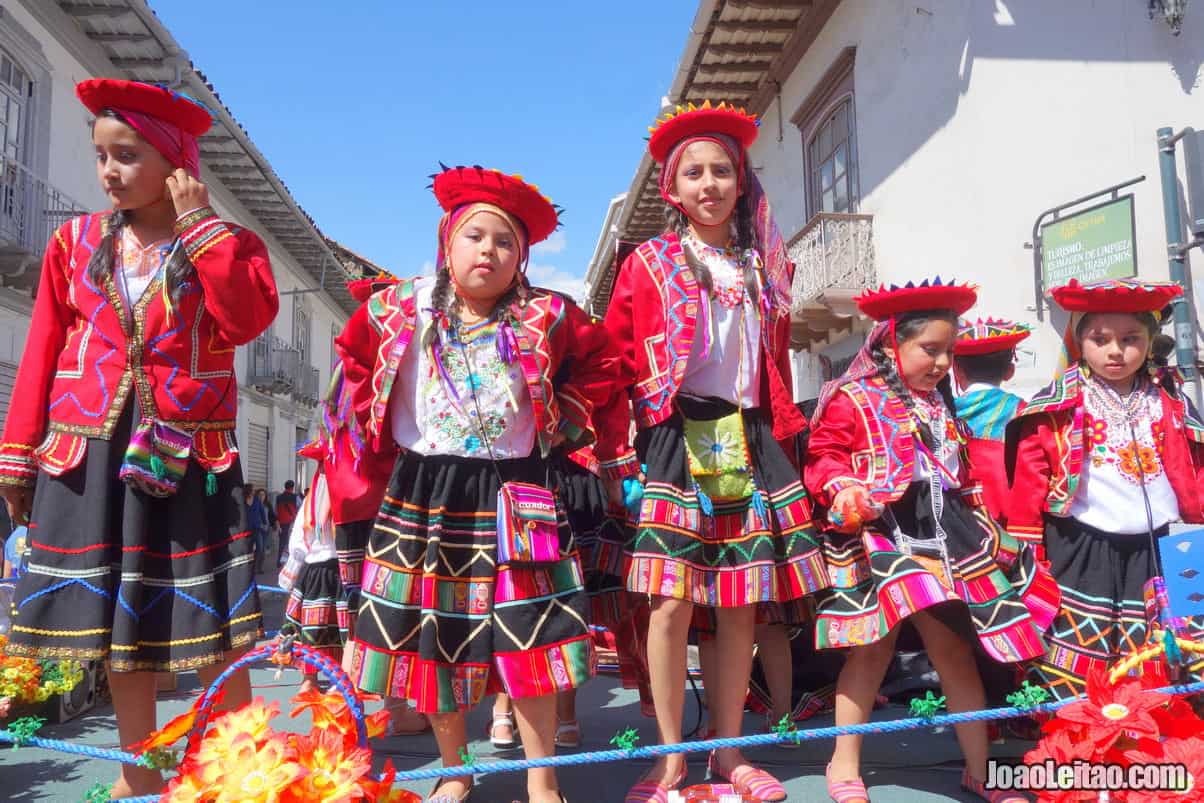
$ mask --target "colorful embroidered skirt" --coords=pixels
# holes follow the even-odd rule
[[[704,514],[688,464],[683,417],[678,413],[639,434],[636,447],[647,468],[642,509],[629,552],[627,587],[632,592],[689,600],[705,607],[729,607],[794,600],[829,585],[821,548],[811,521],[811,505],[798,473],[772,436],[771,426],[759,409],[743,410],[744,428],[755,482],[766,504],[762,509],[748,497],[733,501],[713,500],[712,516]],[[710,420],[726,415],[731,406],[680,398],[675,402],[695,420]]]
[[[340,622],[339,603],[343,597],[337,560],[333,558],[326,561],[304,565],[288,597],[285,610],[285,623],[280,632],[295,634],[299,642],[315,648],[331,657],[337,663],[341,660],[343,641],[341,630],[345,628],[345,623]],[[305,674],[315,674],[317,670],[305,663],[302,667]],[[347,617],[343,607],[343,620]]]
[[[590,622],[610,629],[625,616],[628,606],[623,598],[627,596],[624,580],[624,551],[631,530],[626,520],[626,510],[611,508],[602,481],[590,471],[563,457],[553,458],[553,478],[580,556],[586,590],[590,603]]]
[[[354,635],[355,622],[360,603],[361,582],[365,549],[375,520],[365,520],[336,525],[335,535],[337,568],[340,585],[340,593],[336,606],[337,620],[342,643],[346,644]]]
[[[1148,534],[1126,535],[1101,532],[1074,519],[1046,516],[1045,540],[1046,556],[1062,593],[1061,607],[1047,634],[1048,651],[1030,668],[1030,677],[1048,688],[1058,700],[1075,696],[1085,691],[1086,678],[1093,665],[1109,666],[1117,659],[1147,646],[1149,626],[1143,599],[1143,584],[1157,572]],[[1196,616],[1187,619],[1193,638],[1204,641],[1204,623]],[[1204,673],[1204,658],[1198,658],[1189,668],[1195,681]]]
[[[255,583],[253,542],[242,501],[242,476],[238,462],[217,477],[217,494],[205,495],[206,472],[190,461],[176,495],[154,499],[117,479],[134,417],[130,404],[110,440],[89,439],[83,463],[59,478],[40,473],[33,503],[28,571],[18,581],[14,598],[12,631],[7,649],[10,654],[34,657],[110,660],[115,671],[178,671],[217,663],[228,652],[253,643],[262,633],[261,611]]]
[[[560,514],[560,561],[544,566],[495,564],[498,479],[489,460],[405,453],[399,458],[366,548],[354,641],[349,642],[351,677],[363,691],[410,699],[421,712],[453,712],[475,706],[485,694],[503,690],[515,697],[531,697],[577,687],[595,673],[596,655],[587,620],[588,605],[577,552],[565,516]],[[545,476],[544,462],[536,456],[496,462],[503,479],[542,483]]]
[[[1037,565],[1034,554],[980,510],[972,508],[953,493],[946,493],[940,522],[947,536],[947,548],[954,577],[950,581],[939,559],[901,554],[881,518],[854,535],[827,532],[826,550],[833,587],[817,596],[816,646],[822,648],[859,646],[877,641],[913,614],[950,601],[966,604],[970,622],[985,652],[996,661],[1011,663],[1031,659],[1044,654],[1043,633],[1057,610],[1058,590],[1051,576]],[[914,481],[901,499],[889,506],[900,529],[913,537],[932,538],[935,530],[929,483]]]

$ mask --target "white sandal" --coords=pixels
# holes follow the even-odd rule
[[[488,729],[488,733],[492,746],[498,750],[510,750],[515,749],[518,745],[518,741],[514,736],[516,729],[514,718],[512,712],[499,713],[495,711],[492,715],[492,721]],[[499,725],[503,725],[509,727],[512,733],[510,740],[500,740],[495,736],[496,730]]]
[[[568,749],[580,748],[582,740],[580,725],[577,719],[566,721],[558,721],[557,728],[554,738],[554,742],[556,746]],[[571,738],[567,735],[572,734]]]

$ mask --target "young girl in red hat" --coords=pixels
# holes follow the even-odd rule
[[[1150,357],[1150,344],[1160,325],[1162,310],[1183,292],[1177,284],[1120,279],[1082,285],[1075,281],[1051,291],[1055,302],[1071,314],[1065,338],[1067,366],[1052,384],[1032,398],[1008,431],[1007,462],[1012,478],[1007,529],[1041,548],[1061,589],[1061,607],[1049,631],[1047,651],[1031,672],[1059,698],[1075,697],[1084,690],[1088,673],[1146,646],[1157,607],[1142,589],[1158,571],[1157,539],[1167,532],[1170,521],[1204,522],[1204,422],[1172,383],[1161,382]],[[1204,621],[1186,619],[1189,637],[1204,638]],[[1204,667],[1198,655],[1189,670],[1198,675]]]
[[[594,440],[590,414],[613,395],[618,368],[606,349],[604,332],[565,297],[529,285],[524,270],[530,246],[548,237],[559,223],[556,207],[520,178],[477,167],[455,167],[434,176],[433,190],[445,213],[440,222],[436,277],[403,281],[373,295],[353,316],[335,342],[342,362],[342,399],[364,455],[336,470],[363,474],[365,487],[383,489],[363,564],[359,609],[345,662],[354,681],[364,691],[407,698],[431,718],[445,766],[460,765],[467,741],[464,712],[491,692],[506,691],[512,699],[524,748],[530,759],[554,754],[555,692],[577,687],[594,673],[595,658],[579,559],[563,510],[548,491],[552,450],[575,448]],[[560,800],[553,769],[528,771],[529,800],[541,802]],[[472,787],[471,773],[438,783],[437,795],[454,800],[466,799]]]
[[[707,687],[712,730],[720,737],[739,737],[750,671],[757,605],[794,601],[826,584],[825,566],[811,523],[811,508],[798,473],[782,446],[807,426],[790,394],[789,324],[791,264],[746,151],[757,135],[757,121],[742,110],[706,104],[672,113],[654,127],[648,149],[661,166],[660,191],[669,206],[669,230],[638,247],[620,268],[604,326],[621,351],[625,382],[633,409],[607,408],[617,419],[600,421],[598,454],[616,496],[620,479],[647,467],[642,505],[630,550],[627,590],[652,597],[647,655],[661,743],[680,742],[688,632],[696,605],[715,611],[719,682]],[[712,752],[707,770],[760,800],[782,800],[786,792],[771,775],[750,765],[736,748]],[[627,795],[628,802],[663,801],[687,776],[683,754],[663,757]],[[638,430],[634,447],[627,441],[632,411]]]
[[[820,595],[815,632],[819,648],[850,648],[837,682],[836,725],[866,723],[893,652],[900,625],[906,619],[916,627],[938,672],[950,712],[982,709],[985,692],[974,661],[975,642],[995,661],[1014,664],[1043,654],[1042,634],[1057,608],[1057,586],[1037,563],[1035,555],[993,521],[982,507],[978,486],[970,482],[965,426],[955,418],[949,378],[959,315],[975,304],[976,291],[968,286],[937,281],[867,292],[857,299],[861,311],[878,322],[844,375],[821,389],[803,473],[809,490],[828,509],[827,556],[834,587]],[[839,736],[827,774],[829,795],[839,803],[869,800],[860,772],[861,736]],[[967,762],[961,784],[988,801],[1024,801],[1026,797],[985,790],[988,743],[986,723],[963,723],[954,727]]]
[[[199,179],[197,139],[212,123],[205,107],[162,86],[95,78],[77,85],[79,99],[96,115],[93,127],[98,179],[114,208],[72,219],[58,228],[47,246],[32,322],[0,448],[0,484],[14,522],[30,521],[30,566],[18,585],[8,652],[25,656],[107,660],[121,745],[138,743],[155,727],[155,672],[197,669],[203,683],[211,682],[230,660],[262,632],[251,538],[240,508],[242,480],[234,437],[238,395],[234,370],[235,347],[249,342],[269,326],[279,307],[267,251],[256,234],[220,219],[209,205],[207,189]],[[113,797],[157,792],[163,787],[158,772],[123,764]],[[250,701],[250,687],[245,671],[227,684],[227,706]]]

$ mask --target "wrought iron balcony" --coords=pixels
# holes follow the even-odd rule
[[[821,338],[831,329],[849,328],[851,316],[855,313],[854,296],[877,283],[872,232],[872,215],[834,213],[817,213],[789,243],[789,256],[796,265],[792,291],[792,316],[796,331],[795,339],[805,345],[807,341]]]
[[[69,219],[87,211],[85,207],[30,171],[27,167],[12,159],[0,158],[0,275],[5,285],[31,287],[37,280],[41,259],[47,243],[55,229]]]
[[[261,336],[250,344],[248,355],[249,362],[247,378],[248,384],[262,392],[283,394],[292,392],[298,385],[300,368],[300,351],[281,339]]]
[[[319,399],[319,370],[314,367],[300,364],[300,373],[297,384],[294,390],[294,396],[300,402],[309,406],[317,406]]]

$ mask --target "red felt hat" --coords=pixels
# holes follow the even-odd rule
[[[1175,282],[1154,282],[1131,279],[1109,279],[1083,284],[1072,278],[1068,284],[1055,288],[1051,292],[1054,301],[1065,310],[1071,312],[1112,312],[1133,313],[1148,312],[1159,313],[1176,298],[1183,294],[1183,288]]]
[[[1011,349],[1031,334],[1031,329],[1026,325],[1003,319],[988,318],[984,320],[980,318],[974,322],[962,321],[954,347],[955,355],[972,356],[994,353]]]
[[[212,125],[212,116],[204,105],[190,97],[160,85],[119,79],[95,78],[80,82],[76,87],[76,93],[81,102],[95,115],[107,108],[132,110],[158,118],[172,124],[193,136],[200,136],[206,133]]]
[[[746,150],[757,138],[759,122],[756,117],[739,108],[723,103],[713,106],[708,99],[700,107],[690,103],[687,107],[680,106],[660,119],[650,128],[649,151],[656,163],[664,163],[675,145],[687,138],[707,134],[723,134],[733,138]]]
[[[548,238],[559,226],[560,208],[540,193],[536,186],[525,182],[521,176],[505,174],[499,171],[476,166],[460,166],[448,168],[444,166],[443,171],[433,176],[433,191],[441,207],[448,212],[470,203],[488,203],[500,208],[522,221],[527,230],[528,245],[532,245]]]
[[[398,282],[398,278],[388,275],[380,275],[346,282],[347,289],[355,301],[362,303],[368,300],[373,294]]]
[[[876,290],[868,291],[854,298],[861,312],[878,322],[904,313],[923,310],[951,310],[959,316],[975,305],[977,298],[977,287],[967,284],[943,283],[939,276],[932,280],[925,279],[919,285],[909,281],[905,286],[882,285]]]

